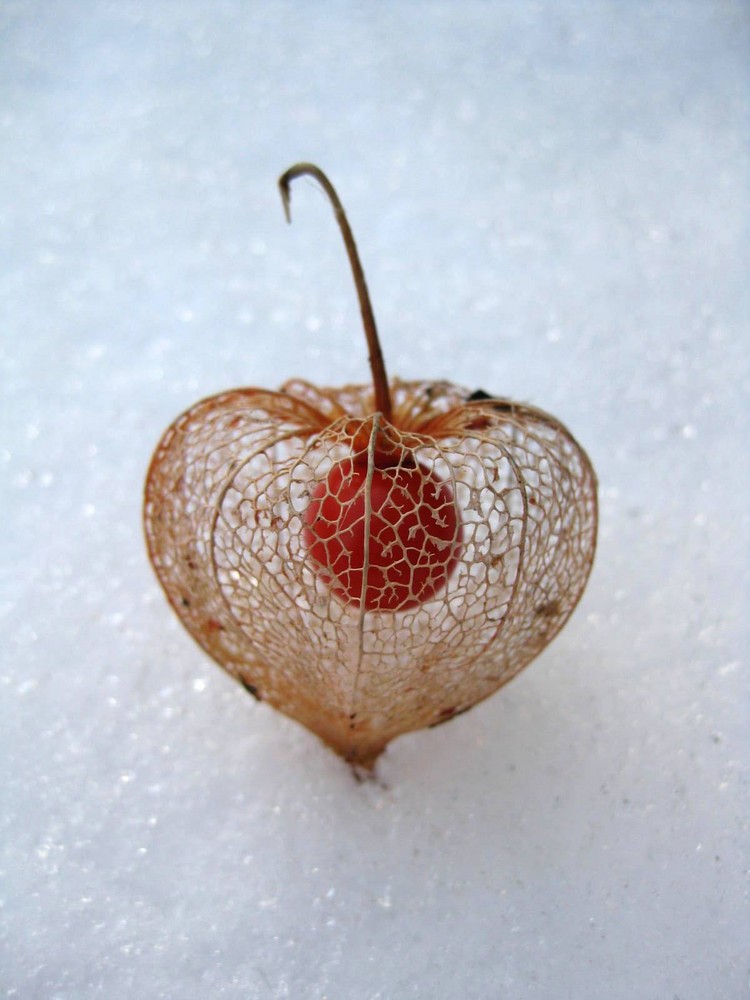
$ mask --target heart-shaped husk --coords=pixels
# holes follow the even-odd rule
[[[549,643],[570,616],[584,589],[593,561],[597,524],[596,477],[585,453],[559,421],[537,409],[475,394],[446,383],[392,382],[392,421],[374,415],[373,389],[367,385],[321,390],[297,380],[277,393],[251,388],[217,395],[194,406],[171,425],[156,450],[146,482],[145,528],[150,556],[164,590],[184,625],[204,649],[253,694],[307,727],[352,764],[369,769],[387,744],[401,733],[441,723],[481,701],[512,678]],[[445,586],[424,604],[399,611],[371,611],[338,597],[310,555],[304,540],[304,513],[332,465],[360,452],[363,445],[404,454],[451,488],[461,532],[456,560]]]

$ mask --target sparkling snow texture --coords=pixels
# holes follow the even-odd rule
[[[0,995],[25,1000],[255,998],[481,1000],[728,1000],[747,996],[749,532],[750,16],[741,0],[511,3],[95,2],[5,1],[0,8],[0,163],[3,523],[2,880]],[[335,386],[368,378],[364,341],[342,246],[327,204],[311,183],[294,186],[294,226],[286,227],[274,181],[296,159],[317,161],[337,184],[361,246],[390,373],[407,378],[443,378],[534,403],[560,416],[590,453],[600,477],[601,541],[589,589],[568,627],[529,669],[492,699],[448,725],[397,740],[379,765],[380,783],[357,785],[344,764],[307,732],[252,699],[194,645],[168,608],[146,558],[140,524],[142,483],[152,449],[169,421],[200,397],[241,384],[275,387],[294,374]]]

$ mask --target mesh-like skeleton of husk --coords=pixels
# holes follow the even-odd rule
[[[276,392],[250,388],[220,394],[195,405],[170,426],[154,454],[146,485],[145,524],[150,555],[163,588],[182,622],[204,649],[254,695],[306,726],[350,762],[369,768],[390,740],[402,733],[438,724],[471,707],[510,680],[546,646],[568,619],[584,589],[594,554],[597,518],[595,475],[585,453],[559,421],[537,409],[443,383],[393,381],[390,387],[393,405],[390,421],[377,412],[371,386],[319,389],[297,379]],[[363,448],[371,455],[385,447],[408,457],[451,489],[460,531],[448,580],[425,603],[404,610],[377,611],[338,597],[305,544],[304,512],[331,468]],[[395,546],[393,560],[414,557]]]

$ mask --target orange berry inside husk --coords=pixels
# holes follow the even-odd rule
[[[375,455],[368,515],[367,455],[339,461],[313,489],[311,501],[304,513],[303,541],[324,583],[344,602],[364,606],[365,611],[403,611],[426,603],[444,588],[459,560],[461,532],[452,488],[423,465],[403,459],[395,464],[392,457]]]

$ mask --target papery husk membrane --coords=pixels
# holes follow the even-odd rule
[[[512,678],[544,648],[565,623],[583,592],[593,559],[597,524],[596,480],[587,456],[561,423],[539,410],[500,399],[470,401],[470,392],[447,383],[392,383],[393,422],[372,415],[372,389],[366,385],[324,390],[296,380],[277,393],[247,388],[215,396],[192,407],[167,430],[154,455],[146,484],[145,525],[150,555],[165,592],[189,632],[220,665],[259,697],[306,726],[350,762],[369,768],[390,740],[405,732],[437,724],[473,706]],[[421,606],[400,611],[368,611],[336,595],[305,545],[303,519],[312,492],[334,465],[373,444],[405,456],[450,486],[460,527],[455,564],[444,586]]]

